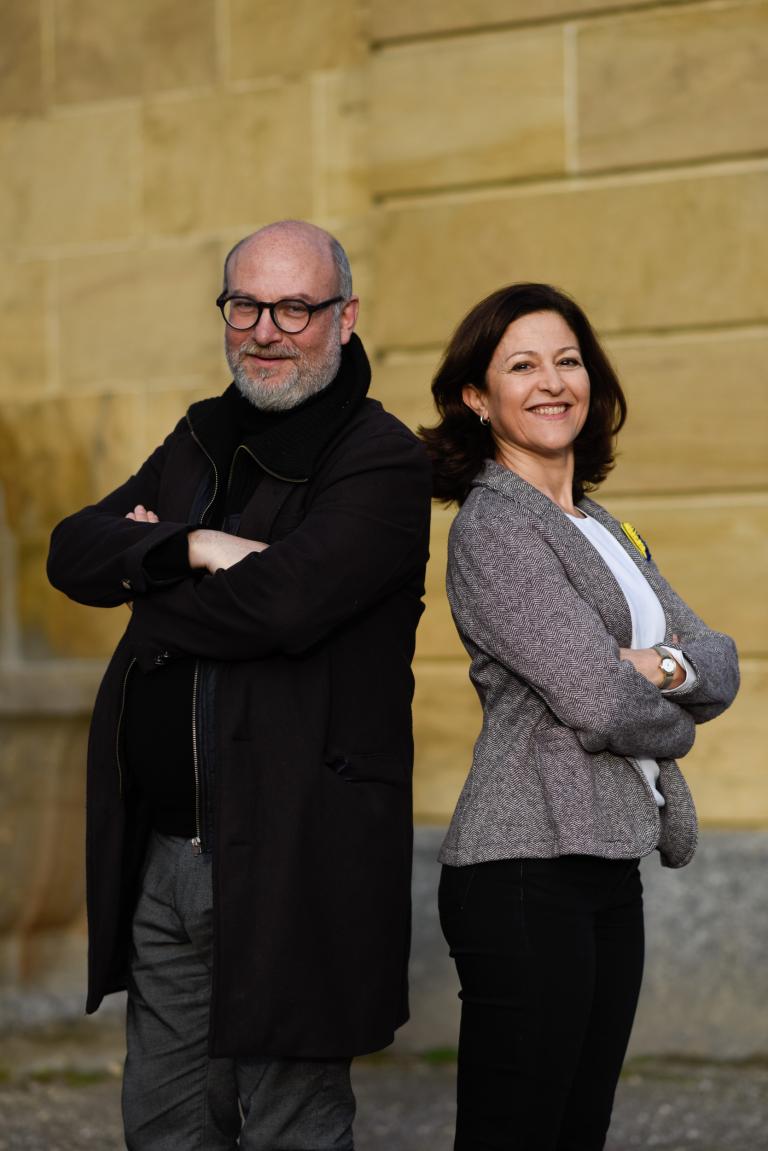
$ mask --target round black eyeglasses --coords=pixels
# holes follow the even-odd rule
[[[258,323],[264,310],[268,310],[273,323],[280,330],[288,334],[297,334],[306,329],[315,313],[343,300],[343,296],[336,296],[313,305],[297,299],[282,299],[275,302],[258,301],[248,296],[230,296],[222,295],[215,301],[227,325],[235,330],[244,331],[254,328]]]

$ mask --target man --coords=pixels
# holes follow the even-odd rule
[[[414,436],[367,395],[369,363],[354,329],[358,311],[346,257],[337,240],[307,223],[285,220],[241,240],[226,260],[224,290],[217,303],[225,320],[225,350],[235,382],[219,397],[197,403],[135,475],[104,500],[64,520],[53,532],[48,571],[53,584],[79,602],[106,608],[128,603],[133,611],[96,699],[89,749],[87,859],[89,926],[89,1013],[111,992],[128,986],[128,1049],[124,1085],[125,1140],[133,1149],[231,1149],[343,1151],[353,1146],[350,1058],[387,1045],[407,1014],[406,970],[410,922],[412,657],[427,555],[430,482],[427,460]]]

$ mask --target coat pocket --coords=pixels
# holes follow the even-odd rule
[[[410,763],[404,757],[389,753],[347,752],[332,751],[325,754],[325,764],[341,779],[349,783],[378,783],[405,789],[410,785],[411,771]]]
[[[657,833],[658,816],[643,782],[628,760],[609,752],[589,753],[583,749],[574,733],[565,726],[537,732],[535,739],[535,760],[552,824],[560,842],[580,841],[598,844],[635,845],[639,837],[650,842]]]

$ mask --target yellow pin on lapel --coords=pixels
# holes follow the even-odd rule
[[[646,561],[651,560],[651,553],[649,547],[631,523],[626,521],[621,523],[622,530],[626,536],[641,554]]]

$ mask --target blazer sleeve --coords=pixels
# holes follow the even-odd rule
[[[676,758],[688,753],[694,741],[695,729],[692,716],[672,698],[664,696],[627,661],[620,660],[618,643],[608,632],[599,613],[576,592],[561,561],[531,523],[502,516],[490,501],[480,501],[454,522],[449,543],[448,595],[459,632],[472,656],[477,648],[523,681],[542,698],[561,723],[572,729],[584,748],[591,752],[606,750],[635,757]]]
[[[423,572],[428,546],[431,476],[424,449],[411,435],[400,431],[354,438],[330,465],[304,519],[292,532],[260,553],[251,554],[229,568],[196,580],[188,579],[136,601],[130,625],[130,638],[141,664],[150,667],[159,650],[169,659],[187,655],[230,660],[258,658],[278,652],[292,654],[306,650],[340,624],[362,612]]]
[[[675,701],[690,714],[697,724],[706,722],[720,715],[732,702],[738,690],[740,681],[738,657],[735,643],[729,636],[709,628],[704,622],[681,598],[657,571],[657,577],[661,585],[659,596],[666,618],[668,635],[676,634],[679,640],[677,644],[696,672],[696,681],[692,689],[675,693]]]
[[[152,590],[190,574],[189,566],[181,567],[177,578],[164,571],[165,578],[151,578],[151,563],[145,563],[153,549],[160,548],[174,537],[188,533],[194,525],[165,522],[154,524],[137,523],[125,517],[137,504],[156,509],[161,474],[169,445],[178,428],[145,462],[136,474],[100,501],[64,519],[53,529],[47,564],[47,574],[52,585],[77,602],[90,606],[113,607],[132,601]]]

